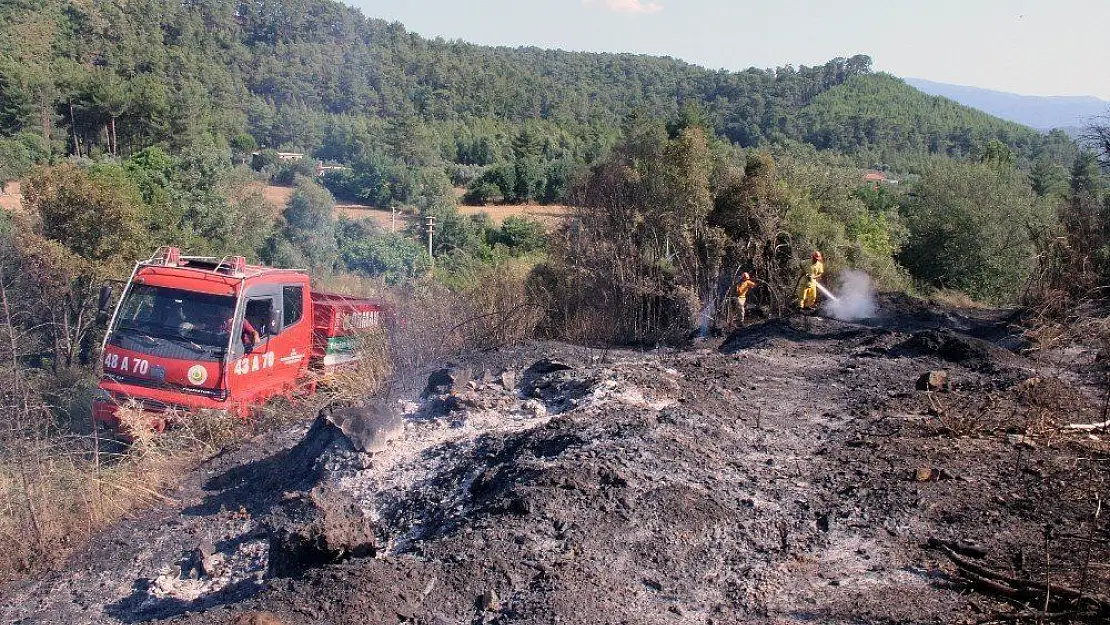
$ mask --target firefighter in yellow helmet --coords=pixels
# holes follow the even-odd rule
[[[825,270],[822,253],[818,251],[814,251],[811,256],[812,261],[810,266],[803,278],[805,281],[800,300],[799,305],[801,309],[806,310],[814,308],[816,304],[817,294],[817,283],[823,277]]]
[[[740,315],[740,323],[744,324],[746,320],[746,303],[748,292],[758,284],[751,278],[750,273],[744,272],[741,276],[735,287],[735,302]]]

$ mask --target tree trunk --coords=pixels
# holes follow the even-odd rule
[[[69,109],[71,120],[71,126],[74,145],[74,149],[76,156],[80,158],[81,156],[80,144],[78,138],[76,122],[75,123],[74,105],[70,102]]]
[[[118,157],[118,144],[116,128],[116,116],[112,116],[110,124],[111,126],[111,149],[113,156]]]
[[[39,90],[39,110],[42,136],[45,142],[49,147],[52,131],[52,114],[50,110],[49,103],[44,90]]]

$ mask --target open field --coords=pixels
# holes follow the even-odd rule
[[[497,224],[501,224],[508,216],[523,216],[538,220],[549,227],[555,226],[570,214],[571,207],[556,205],[547,205],[521,204],[519,205],[494,205],[478,207],[472,206],[458,206],[459,213],[469,216],[485,213]],[[350,218],[357,219],[370,219],[384,229],[390,229],[392,217],[390,210],[354,204],[336,204],[336,211]],[[397,212],[397,228],[400,229],[418,218],[415,216]]]
[[[459,205],[458,210],[461,214],[469,216],[485,213],[497,224],[501,224],[508,216],[523,216],[538,220],[550,227],[557,225],[571,213],[571,207],[563,205],[510,204],[505,205],[471,206]],[[340,202],[335,205],[336,213],[354,219],[367,219],[384,229],[391,229],[393,217],[390,210],[366,205]],[[288,203],[294,190],[290,187],[273,185],[266,185],[263,189],[263,195],[266,201],[276,206],[283,206]],[[398,212],[396,226],[401,229],[418,218],[414,215]]]
[[[459,206],[458,211],[465,215],[473,215],[481,213],[486,213],[492,218],[494,222],[500,224],[506,218],[510,216],[526,216],[537,220],[549,225],[555,224],[569,216],[573,208],[563,205],[513,204],[509,205],[491,205],[478,207],[474,206]]]
[[[498,225],[510,216],[523,216],[535,219],[553,228],[570,214],[572,207],[561,205],[513,204],[511,205],[467,206],[460,205],[457,210],[464,215],[477,215],[485,212]],[[391,211],[366,205],[345,203],[336,203],[336,212],[353,219],[369,219],[383,229],[390,229],[392,220]],[[258,184],[266,202],[277,208],[282,208],[288,203],[293,194],[294,188],[286,186]],[[8,182],[7,194],[0,196],[0,209],[8,211],[19,210],[22,199],[19,182]],[[402,229],[417,217],[397,212],[397,228]]]
[[[21,206],[22,194],[21,196],[20,183],[17,181],[7,182],[6,193],[0,195],[0,209],[11,212],[19,210]]]
[[[293,188],[288,186],[268,185],[262,186],[263,199],[269,203],[279,207],[284,207],[292,196],[293,192]]]

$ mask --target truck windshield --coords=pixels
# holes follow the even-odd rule
[[[136,334],[151,339],[171,340],[195,348],[226,348],[235,307],[235,297],[199,293],[169,288],[135,284],[131,288],[120,308],[116,328],[117,332]]]

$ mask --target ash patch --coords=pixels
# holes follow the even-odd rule
[[[1005,557],[1041,540],[1045,524],[1059,518],[1078,527],[1092,512],[1076,487],[1075,502],[1058,498],[1087,449],[1059,444],[1051,415],[1072,410],[1075,421],[1096,417],[1099,396],[1046,370],[1016,386],[969,358],[945,361],[942,342],[889,358],[921,329],[918,320],[896,318],[889,307],[866,325],[803,317],[748,326],[717,351],[709,341],[683,351],[594,351],[548,343],[484,352],[447,366],[472,372],[440,380],[422,400],[426,378],[404,381],[403,435],[373,454],[351,443],[336,426],[318,422],[280,442],[247,442],[256,455],[233,452],[198,471],[199,501],[140,524],[119,527],[92,551],[97,554],[50,582],[41,582],[1,609],[4,621],[123,623],[157,616],[192,625],[228,623],[244,610],[270,611],[287,625],[367,623],[736,622],[926,623],[978,621],[998,607],[959,584],[949,563],[924,547],[932,539],[980,544],[993,568],[1006,570]],[[189,602],[180,564],[197,540],[177,537],[202,529],[243,544],[265,544],[267,577],[238,596],[231,585]],[[264,520],[284,517],[308,529],[298,534],[328,555],[284,577],[274,576],[272,562],[285,546],[272,546]],[[114,576],[145,601],[163,570],[177,586],[156,611],[120,602]],[[923,373],[944,368],[952,379],[945,392],[914,390]],[[959,311],[951,321],[991,336],[985,325]],[[1043,579],[1032,558],[1020,574]],[[338,497],[321,508],[312,498],[326,492]],[[1065,553],[1062,572],[1081,570]],[[117,565],[140,553],[142,565]],[[569,366],[555,370],[541,359]],[[1011,354],[1019,368],[1031,363]]]
[[[882,328],[874,328],[856,323],[840,321],[816,316],[795,315],[790,317],[769,320],[739,329],[729,336],[720,347],[720,351],[730,354],[747,349],[778,348],[789,348],[806,342],[845,342],[852,344],[866,341],[891,332]]]
[[[179,567],[166,567],[161,574],[152,580],[148,589],[149,600],[140,603],[135,609],[141,614],[146,612],[157,613],[163,602],[180,602],[196,608],[223,603],[243,592],[247,586],[260,587],[268,564],[268,547],[265,540],[253,539],[226,546],[223,550],[205,554],[203,547],[184,557]]]
[[[533,364],[523,372],[520,392],[522,396],[541,400],[548,411],[554,414],[562,413],[577,407],[580,401],[589,394],[593,387],[597,385],[599,379],[592,375],[583,375],[568,364],[550,359],[543,359]]]
[[[988,373],[1000,373],[1018,367],[1018,360],[1012,352],[984,340],[965,335],[946,329],[921,330],[908,339],[890,350],[889,355],[895,357],[908,357],[935,356],[952,363],[958,364],[972,370]]]
[[[442,371],[434,373],[421,404],[407,403],[404,435],[381,452],[370,455],[357,452],[339,440],[328,445],[316,464],[323,471],[320,482],[351,496],[375,525],[381,552],[396,555],[410,552],[417,544],[455,530],[479,508],[524,512],[532,506],[527,496],[518,492],[502,493],[502,486],[526,480],[531,474],[519,467],[519,456],[549,460],[584,442],[573,435],[553,441],[533,439],[562,421],[554,416],[612,402],[635,406],[668,401],[659,393],[645,390],[627,379],[627,370],[593,366],[575,366],[551,359],[541,359],[519,373],[512,369],[478,376]],[[507,478],[509,467],[523,472]],[[519,387],[506,382],[519,380]]]
[[[104,615],[125,622],[162,618],[188,611],[202,610],[248,598],[263,589],[269,558],[269,551],[266,540],[246,513],[228,513],[217,534],[225,538],[218,540],[204,539],[193,548],[181,551],[176,561],[165,562],[146,576],[139,576],[132,581],[131,593],[117,602],[104,606]]]

